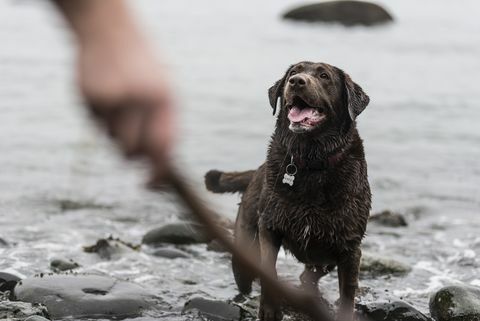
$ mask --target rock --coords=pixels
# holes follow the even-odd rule
[[[209,320],[214,321],[218,321],[239,320],[241,316],[241,309],[237,306],[226,302],[214,300],[209,300],[197,297],[198,298],[193,298],[185,303],[182,313],[187,313],[193,311],[197,311],[200,315]]]
[[[12,274],[4,272],[0,272],[0,292],[10,291],[14,290],[13,289],[21,278]]]
[[[7,241],[0,237],[0,247],[8,247],[9,245],[9,243]]]
[[[356,1],[340,0],[338,1],[328,1],[305,5],[292,9],[283,14],[283,18],[288,19],[310,22],[327,22],[331,23],[336,22],[348,26],[362,25],[367,26],[382,24],[393,21],[393,17],[382,7],[376,4],[364,1]]]
[[[0,320],[18,321],[27,319],[30,321],[35,321],[48,320],[49,316],[48,312],[46,307],[42,305],[23,302],[5,301],[0,301]],[[41,319],[34,319],[33,320],[34,316],[39,318],[44,317]]]
[[[150,254],[154,256],[166,258],[170,259],[181,258],[191,258],[191,255],[183,251],[177,249],[171,248],[158,248],[151,252]]]
[[[391,227],[403,227],[408,226],[407,222],[404,217],[404,216],[398,213],[395,213],[388,210],[385,210],[377,214],[371,216],[369,220],[370,222],[374,222],[380,225]]]
[[[101,239],[97,241],[97,243],[91,246],[85,246],[84,251],[88,253],[97,253],[101,258],[109,260],[116,256],[135,250],[136,251],[140,249],[140,245],[134,245],[111,236],[106,239]]]
[[[108,319],[112,318],[139,317],[147,309],[153,309],[157,305],[161,303],[160,299],[149,292],[139,285],[105,276],[68,274],[64,275],[53,274],[40,277],[27,278],[18,283],[14,290],[14,299],[32,303],[41,303],[47,307],[50,315],[53,319],[69,317],[78,318],[86,318],[91,317]]]
[[[356,307],[360,316],[359,320],[365,319],[372,321],[385,321],[389,320],[396,321],[431,321],[431,319],[410,305],[402,301],[396,301],[394,302],[377,302],[366,304],[359,304],[358,303]]]
[[[72,260],[57,259],[53,259],[50,263],[50,266],[53,271],[58,272],[66,271],[76,269],[76,268],[80,267],[80,265]]]
[[[398,276],[407,274],[411,271],[411,267],[405,264],[395,260],[367,253],[363,253],[360,264],[360,271],[361,275],[375,277],[385,275],[394,275]]]
[[[50,320],[43,317],[37,315],[35,316],[31,316],[25,319],[24,321],[48,321]]]
[[[168,224],[150,231],[143,237],[142,243],[154,246],[162,243],[179,244],[206,243],[212,239],[206,235],[203,226],[199,224],[191,222],[178,222]]]
[[[104,210],[113,209],[113,206],[109,205],[100,204],[90,201],[80,201],[68,199],[59,199],[54,201],[58,206],[62,212],[69,211],[81,210],[85,209],[94,210]]]
[[[433,318],[438,321],[476,321],[480,320],[480,288],[476,287],[460,285],[454,285],[452,286],[448,286],[441,289],[432,295],[429,302],[430,312]]]

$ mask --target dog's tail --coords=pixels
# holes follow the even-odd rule
[[[205,184],[207,189],[212,192],[217,193],[227,193],[244,192],[252,179],[256,171],[252,170],[241,172],[223,172],[216,170],[211,170],[206,173],[205,178]]]

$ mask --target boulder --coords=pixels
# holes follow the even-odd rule
[[[357,304],[356,308],[360,317],[359,320],[382,321],[392,320],[393,321],[434,321],[410,305],[405,302],[401,301],[396,301],[394,302],[377,302],[365,304]]]
[[[476,321],[480,320],[480,288],[463,285],[451,285],[453,286],[448,286],[441,289],[432,295],[429,302],[430,312],[433,318],[438,321]]]
[[[99,204],[95,202],[87,200],[79,201],[81,200],[63,199],[57,199],[59,200],[54,200],[54,203],[56,203],[62,212],[68,211],[85,210],[83,209],[92,210],[98,210],[113,209],[113,206],[109,205],[101,204]]]
[[[147,244],[152,246],[156,246],[163,243],[176,244],[183,244],[204,243],[208,242],[212,239],[206,235],[204,227],[198,223],[190,222],[177,222],[175,223],[170,223],[150,231],[143,237],[142,242],[143,244]]]
[[[194,311],[198,313],[203,317],[208,320],[215,321],[233,321],[240,320],[241,316],[241,309],[237,306],[226,302],[215,300],[209,300],[198,297],[197,298],[193,298],[185,303],[182,313],[190,313]]]
[[[68,260],[57,258],[58,259],[54,259],[50,262],[50,266],[53,271],[58,272],[66,271],[75,269],[79,267],[80,267],[80,265],[72,260]]]
[[[48,321],[50,320],[41,316],[35,315],[36,316],[31,316],[27,318],[24,320],[22,321]]]
[[[401,262],[392,259],[379,256],[372,254],[367,253],[363,253],[360,264],[360,272],[362,276],[367,276],[374,277],[388,275],[392,275],[399,276],[407,274],[411,271],[411,267]]]
[[[118,238],[114,238],[111,236],[106,239],[99,239],[94,245],[90,246],[85,246],[83,250],[87,253],[94,253],[98,254],[101,258],[109,260],[115,257],[121,256],[122,254],[130,252],[133,250],[137,251],[140,249],[140,245],[134,245],[130,243],[122,241]]]
[[[9,273],[4,272],[0,272],[0,292],[11,291],[21,279],[19,277]]]
[[[13,296],[17,300],[32,303],[41,303],[47,307],[50,315],[53,319],[70,317],[75,318],[103,318],[108,319],[112,318],[139,317],[146,310],[151,310],[162,301],[139,285],[105,276],[95,275],[57,274],[27,278],[18,283],[14,290]]]
[[[8,301],[0,301],[0,320],[18,321],[35,316],[49,318],[49,315],[46,307],[42,305],[23,302],[16,302],[6,300]],[[31,321],[36,319],[30,319]],[[41,319],[37,319],[40,321]]]
[[[402,214],[392,212],[388,210],[385,210],[381,212],[370,217],[369,221],[383,226],[394,227],[403,227],[408,226],[407,222]]]
[[[353,26],[357,25],[370,26],[387,23],[393,21],[392,15],[382,7],[377,4],[365,1],[357,1],[340,0],[336,1],[328,1],[312,4],[299,6],[290,10],[283,14],[283,18],[287,19],[311,22],[316,22],[339,23],[346,26]]]
[[[0,237],[0,247],[8,247],[9,245],[9,243],[7,241]]]
[[[167,247],[163,248],[158,248],[151,252],[150,254],[154,256],[171,259],[182,258],[191,258],[192,256],[188,253],[178,249],[170,248],[165,248]]]

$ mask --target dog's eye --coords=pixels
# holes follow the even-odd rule
[[[329,76],[325,73],[321,73],[320,76],[320,78],[325,79],[329,79]]]
[[[296,74],[298,72],[295,70],[293,70],[289,73],[292,75]]]

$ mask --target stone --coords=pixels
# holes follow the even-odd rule
[[[389,275],[399,276],[408,274],[411,270],[411,267],[401,262],[392,259],[379,256],[372,254],[367,253],[363,253],[360,264],[360,272],[362,276],[368,276],[373,277]]]
[[[178,222],[174,223],[170,223],[147,232],[141,243],[153,246],[157,246],[162,243],[177,244],[185,244],[204,243],[208,242],[212,239],[206,235],[204,227],[198,223],[190,222]]]
[[[12,274],[4,272],[0,272],[0,292],[11,291],[21,279],[21,278]]]
[[[100,204],[90,201],[82,201],[67,199],[59,199],[54,201],[58,206],[62,212],[68,211],[85,210],[83,209],[92,210],[109,210],[114,208],[110,205]]]
[[[58,272],[66,271],[75,269],[79,267],[80,267],[80,265],[72,260],[68,260],[57,258],[59,259],[54,259],[50,262],[50,266],[53,271]]]
[[[114,238],[111,236],[106,239],[99,239],[94,245],[90,246],[85,246],[83,250],[87,253],[94,253],[98,254],[101,258],[109,260],[115,257],[121,256],[122,254],[130,252],[133,250],[137,251],[140,249],[140,245],[134,245],[130,243],[122,241],[118,238]]]
[[[196,297],[186,302],[182,311],[182,313],[191,313],[192,311],[196,311],[203,317],[209,320],[214,321],[233,321],[240,320],[241,316],[241,309],[237,306],[226,302],[215,300],[210,300],[198,297]]]
[[[355,26],[357,25],[370,26],[388,23],[393,21],[392,15],[380,5],[365,1],[334,0],[305,5],[300,6],[290,10],[283,14],[283,18],[308,22],[316,22],[339,23],[346,26]]]
[[[35,315],[36,316],[31,316],[25,319],[24,321],[46,321],[50,320],[41,316]]]
[[[37,319],[37,321],[48,320],[49,316],[47,309],[44,305],[21,302],[10,301],[0,301],[0,320],[18,321],[28,319],[31,321],[35,321],[35,319],[30,319],[34,316],[43,317],[43,319]]]
[[[360,317],[359,320],[363,320],[364,319],[372,321],[390,321],[388,320],[397,321],[434,321],[410,305],[405,302],[401,301],[395,301],[393,302],[377,302],[365,304],[357,304],[356,308]]]
[[[388,210],[385,210],[381,212],[370,217],[369,221],[383,226],[392,227],[404,227],[409,225],[402,214],[392,212]]]
[[[480,288],[466,285],[452,285],[440,289],[431,296],[429,304],[430,309],[430,313],[435,320],[440,321],[476,321],[480,320]]]
[[[0,237],[0,247],[8,247],[9,245],[9,243],[7,241]]]
[[[172,248],[158,248],[151,252],[150,254],[154,256],[171,259],[182,258],[191,258],[192,256],[188,253],[184,252],[184,251]]]
[[[50,315],[53,319],[70,317],[75,318],[103,318],[108,319],[113,318],[140,317],[144,311],[154,309],[162,303],[161,299],[155,296],[139,285],[129,282],[116,279],[106,276],[82,274],[51,274],[27,278],[18,283],[14,290],[13,297],[17,300],[32,303],[41,303],[47,307]]]

